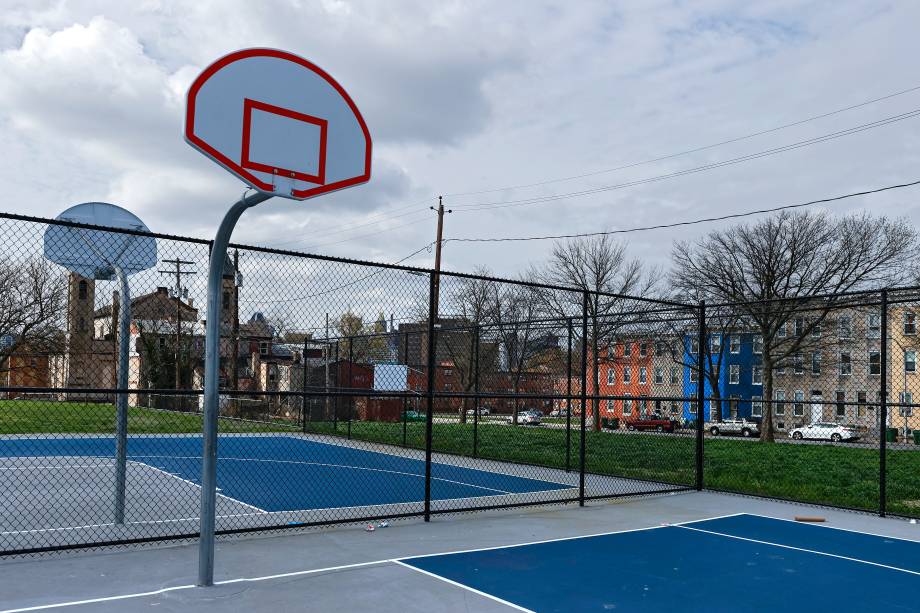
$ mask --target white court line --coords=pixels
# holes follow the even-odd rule
[[[133,463],[141,465],[180,481],[193,486],[200,490],[202,486],[178,475],[143,462],[139,462],[132,460],[128,460]],[[226,495],[217,492],[217,496],[218,496],[234,502],[264,514],[270,512]],[[150,457],[148,456],[133,456],[136,457]]]
[[[351,469],[402,475],[424,479],[425,475],[421,474],[377,468],[356,466],[352,465],[290,460],[284,460],[249,458],[241,458],[221,456],[217,460],[248,462],[259,462],[316,466]],[[514,494],[514,492],[438,477],[432,476],[432,480],[440,481],[506,494]],[[200,460],[200,457],[144,455],[133,455],[134,458],[163,458],[193,460]],[[543,491],[553,491],[551,490],[539,490]]]
[[[393,560],[394,563],[422,574],[436,579],[456,587],[458,587],[486,598],[525,613],[536,613],[536,612],[511,602],[461,583],[452,580],[445,577],[404,563],[398,560]]]
[[[920,541],[899,537],[847,528],[819,523],[809,523],[808,525],[816,527],[830,529],[852,533],[873,536],[886,539],[897,540],[920,545]],[[751,513],[742,513],[742,515],[749,515],[757,517],[772,519],[801,525],[801,523],[791,519]]]
[[[834,558],[840,559],[887,569],[902,572],[920,577],[920,572],[861,559],[835,554],[766,541],[724,533],[696,528],[684,525],[674,524],[673,527],[719,536],[776,547],[786,549],[804,552]]]
[[[571,540],[591,537],[658,529],[671,526],[668,523],[656,526],[642,528],[613,531],[591,535],[558,538],[511,545],[445,552],[421,555],[414,555],[315,569],[306,570],[249,578],[240,578],[214,582],[217,585],[231,584],[245,582],[257,582],[281,578],[286,578],[390,563],[394,563],[404,566],[409,566],[402,561],[428,557],[448,555],[460,553],[518,547],[534,544]],[[89,604],[157,595],[166,592],[196,588],[193,584],[163,588],[158,590],[75,601],[70,601],[12,609],[0,610],[0,613],[20,613]],[[723,517],[728,517],[741,514],[734,514],[707,518],[716,519]],[[528,611],[510,603],[504,603],[523,611]],[[474,589],[458,584],[465,589]],[[441,580],[450,581],[440,577],[436,577]]]

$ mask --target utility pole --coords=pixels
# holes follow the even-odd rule
[[[430,209],[436,211],[438,216],[435,260],[434,283],[434,294],[432,318],[437,324],[439,303],[440,283],[441,259],[443,236],[443,225],[445,210],[443,204],[443,197],[439,195],[439,203],[437,209],[430,207]],[[452,210],[448,209],[446,213],[452,213]]]
[[[175,355],[175,389],[181,389],[181,370],[180,366],[181,344],[181,299],[188,296],[188,289],[182,285],[182,276],[187,275],[196,274],[197,271],[193,271],[183,270],[182,267],[195,264],[195,262],[181,260],[176,258],[171,260],[167,259],[160,260],[162,263],[172,265],[176,268],[173,270],[159,270],[159,274],[174,275],[175,279],[175,285],[171,293],[175,299],[176,303]]]

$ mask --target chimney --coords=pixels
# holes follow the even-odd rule
[[[190,297],[187,299],[187,303],[190,308],[193,308],[194,304],[193,301],[194,299]]]
[[[168,295],[168,291],[166,287],[156,287],[156,293],[159,294]]]

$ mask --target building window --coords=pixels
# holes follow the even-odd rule
[[[865,391],[857,391],[857,417],[861,418],[865,417],[866,413],[867,395]]]
[[[780,416],[785,414],[785,390],[774,390],[774,411],[775,415]]]
[[[867,338],[874,339],[881,339],[881,321],[880,314],[873,313],[866,316],[867,334]]]
[[[813,327],[811,332],[811,336],[814,338],[820,338],[821,336],[821,324],[819,323],[815,323]]]
[[[697,408],[697,406],[695,402],[689,402],[688,404],[689,406],[688,411],[689,409],[689,413],[693,414],[697,414],[698,413]]]
[[[165,349],[166,345],[166,341],[165,337],[162,337],[162,336],[157,338],[159,348],[162,349],[160,350]]]
[[[665,342],[661,341],[657,341],[655,346],[655,350],[656,356],[664,356],[667,351],[667,346]]]
[[[763,407],[762,396],[752,396],[751,413],[752,417],[762,417]]]
[[[916,334],[916,314],[912,312],[905,312],[903,316],[903,331],[905,335],[912,335]]]
[[[611,366],[607,371],[607,384],[612,386],[615,382],[615,369]]]
[[[799,375],[804,375],[804,358],[802,353],[798,353],[793,356],[794,368],[794,374]]]
[[[673,415],[677,415],[679,411],[678,405],[677,401],[671,401],[670,404],[670,413]]]
[[[627,342],[625,344],[624,342],[624,347],[623,356],[626,357],[630,357],[632,353],[631,350],[631,343]]]
[[[269,351],[269,343],[265,341],[261,341],[259,344],[259,351],[260,355],[268,355]]]
[[[899,407],[899,415],[902,417],[912,417],[912,397],[912,392],[901,392],[900,395],[900,402],[902,406]]]
[[[88,296],[88,285],[85,280],[81,280],[78,285],[78,300],[86,300]]]
[[[699,344],[698,339],[694,338],[690,340],[690,346],[689,353],[694,354],[700,353],[699,352]]]
[[[716,354],[721,353],[721,335],[715,334],[710,337],[710,349],[711,353]]]
[[[230,292],[226,291],[222,293],[222,309],[226,311],[230,309]]]
[[[763,365],[753,365],[752,368],[752,385],[763,385]]]
[[[811,371],[813,375],[820,375],[821,371],[821,351],[813,351],[811,358]]]
[[[670,372],[670,383],[673,384],[677,384],[679,380],[678,368],[676,367],[671,367]]]
[[[760,334],[753,337],[753,353],[756,355],[761,355],[763,352],[763,338]]]
[[[730,335],[730,353],[735,354],[740,354],[741,342],[740,336],[736,335]]]
[[[852,374],[852,367],[851,354],[848,352],[841,352],[839,358],[839,374],[843,376],[847,376]]]
[[[778,327],[776,336],[781,338],[785,338],[787,335],[787,322],[784,322]]]
[[[663,368],[657,367],[654,370],[654,382],[657,384],[663,384],[664,380],[664,375]]]
[[[646,384],[647,382],[647,368],[645,367],[641,367],[639,373],[639,383],[642,384]]]
[[[805,333],[806,325],[804,317],[799,317],[794,319],[794,334],[796,338],[802,337]]]
[[[845,391],[841,390],[837,390],[835,393],[835,413],[838,420],[846,417],[846,398]]]
[[[916,351],[912,350],[905,350],[904,355],[904,369],[906,373],[912,373],[916,372]]]
[[[607,399],[606,402],[606,408],[607,412],[614,412],[614,400],[612,399]]]
[[[881,356],[880,352],[876,351],[870,351],[869,354],[869,375],[881,375]]]
[[[632,402],[633,402],[631,398],[628,397],[623,399],[623,415],[632,415]]]
[[[646,342],[641,342],[639,345],[639,355],[642,357],[646,357],[648,353],[648,343]]]
[[[841,315],[838,319],[838,337],[842,339],[850,339],[852,336],[852,326],[851,317],[847,315]]]
[[[793,415],[797,417],[804,416],[804,390],[795,390],[794,394]]]
[[[648,415],[648,401],[647,397],[643,396],[641,398],[639,407],[640,411],[640,415]]]
[[[785,365],[784,363],[780,363],[782,364],[775,369],[777,374],[784,375],[786,370]]]
[[[740,384],[740,365],[729,365],[729,384]]]
[[[697,369],[691,367],[689,371],[689,379],[690,383],[697,383],[698,381],[698,373]]]
[[[627,366],[624,366],[623,371],[623,384],[627,384],[631,383],[631,367]]]

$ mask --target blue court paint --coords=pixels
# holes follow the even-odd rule
[[[534,611],[680,611],[684,612],[831,611],[842,613],[874,611],[919,611],[920,576],[856,562],[675,527],[661,528],[490,550],[404,559],[404,563]],[[835,540],[836,546],[852,545],[850,554],[869,554],[885,560],[888,539],[840,531]],[[749,516],[744,523],[750,534],[758,531],[756,524],[764,524],[761,533],[790,538],[775,521]],[[717,531],[721,524],[738,530],[734,517],[706,522],[707,530]],[[903,554],[910,550],[914,559],[920,558],[920,543],[906,543]],[[791,534],[801,528],[812,531],[830,531],[816,526],[798,526],[786,523]],[[902,552],[893,552],[888,564],[903,561]],[[828,537],[821,533],[809,541],[814,545]]]
[[[425,465],[422,460],[286,436],[225,436],[218,440],[217,482],[222,494],[267,511],[286,511],[416,502],[423,502]],[[437,463],[432,464],[432,500],[480,497],[568,489],[568,485]],[[138,436],[128,439],[128,459],[157,468],[198,484],[201,474],[202,441],[200,437]],[[116,446],[112,437],[75,437],[67,438],[0,439],[0,457],[26,456],[57,457],[66,456],[113,457]]]

